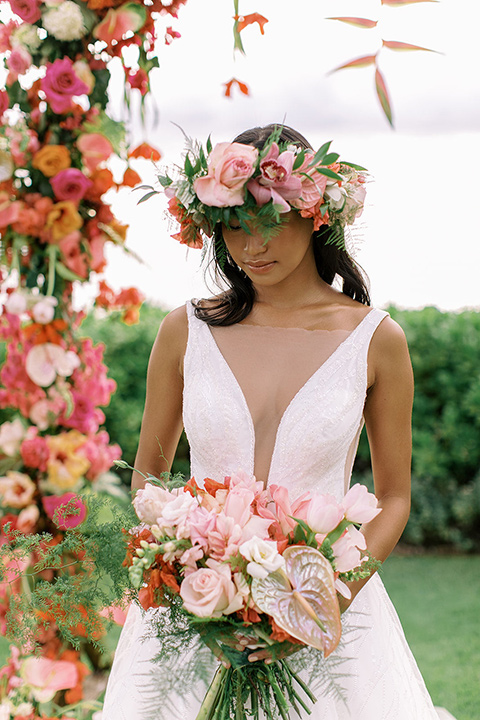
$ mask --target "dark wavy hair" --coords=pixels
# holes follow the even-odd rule
[[[215,228],[213,236],[213,255],[210,263],[215,281],[219,286],[226,285],[227,289],[220,295],[206,303],[199,302],[195,304],[195,316],[212,326],[226,326],[240,322],[248,316],[252,309],[255,299],[255,289],[250,279],[235,263],[226,249],[223,237],[221,222]],[[324,225],[313,233],[313,245],[315,261],[318,274],[330,286],[337,275],[342,279],[341,292],[364,305],[371,305],[366,276],[363,271],[355,262],[341,243],[334,239],[332,227]],[[312,150],[311,146],[305,138],[295,130],[285,125],[270,124],[264,127],[256,127],[245,131],[236,137],[233,142],[249,145],[262,149],[274,130],[281,128],[279,142],[287,142],[308,150]]]

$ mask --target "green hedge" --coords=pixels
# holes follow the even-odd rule
[[[480,314],[473,312],[443,313],[431,307],[420,310],[401,311],[395,308],[389,308],[390,315],[404,328],[409,342],[416,383],[413,423],[414,435],[413,458],[412,513],[403,538],[406,542],[424,546],[445,544],[468,550],[480,547]],[[81,328],[96,341],[106,343],[105,361],[118,385],[109,407],[105,408],[106,426],[112,440],[121,444],[124,459],[132,463],[135,456],[144,402],[146,369],[151,348],[164,312],[158,308],[146,305],[142,307],[140,324],[128,327],[120,323],[117,315],[100,319],[89,315]],[[362,436],[354,472],[356,480],[371,483],[367,440]],[[177,453],[174,469],[188,474],[188,446],[183,436]],[[126,472],[124,479],[128,483],[130,478]]]

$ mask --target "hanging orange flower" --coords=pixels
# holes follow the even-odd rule
[[[150,160],[157,161],[161,159],[161,153],[150,145],[144,142],[137,146],[136,148],[129,152],[128,157],[138,158],[142,157]]]
[[[240,81],[233,77],[230,81],[224,83],[225,89],[224,93],[225,97],[231,97],[232,89],[234,85],[238,86],[241,93],[248,96],[250,94],[248,86],[244,83]]]

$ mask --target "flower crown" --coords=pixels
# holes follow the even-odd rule
[[[158,178],[169,200],[168,211],[178,222],[181,229],[171,236],[192,248],[203,248],[204,237],[211,237],[218,222],[229,226],[233,217],[247,233],[251,233],[252,226],[262,234],[268,242],[282,227],[282,215],[294,208],[303,217],[313,219],[315,231],[323,225],[333,228],[329,241],[344,245],[344,228],[362,214],[365,196],[365,171],[363,167],[339,160],[339,154],[328,151],[332,142],[326,143],[315,153],[288,142],[279,143],[281,125],[269,137],[260,151],[251,145],[224,142],[217,144],[213,148],[209,137],[206,144],[206,153],[202,145],[187,138],[187,145],[183,167],[176,166],[175,180],[167,172]]]

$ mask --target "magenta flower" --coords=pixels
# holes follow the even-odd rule
[[[51,63],[47,63],[47,71],[45,76],[41,81],[41,89],[45,92],[48,102],[55,113],[60,114],[69,111],[72,106],[72,97],[89,93],[89,88],[77,75],[74,70],[72,60],[65,56],[63,59],[58,59]]]
[[[42,497],[42,502],[46,513],[49,518],[53,520],[59,529],[64,530],[74,528],[81,524],[84,520],[87,513],[87,509],[81,499],[72,492],[68,492],[60,496],[54,495]],[[54,520],[54,516],[57,510],[58,511]],[[74,513],[78,510],[78,514]]]
[[[17,15],[25,22],[32,24],[39,20],[41,16],[41,13],[39,8],[40,4],[39,0],[10,0],[10,5],[13,12]]]
[[[289,212],[291,208],[287,201],[296,199],[301,196],[302,188],[301,179],[292,175],[295,153],[287,150],[280,154],[277,143],[272,143],[270,150],[260,163],[261,175],[249,181],[246,188],[251,192],[259,206],[263,206],[272,199],[274,204],[279,207],[280,212]]]
[[[93,183],[78,169],[72,167],[59,171],[50,181],[55,195],[58,200],[61,200],[77,202],[83,198],[85,193]]]

